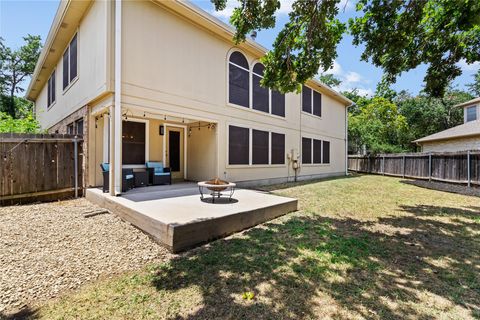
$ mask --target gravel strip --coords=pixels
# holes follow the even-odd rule
[[[82,199],[32,205],[0,207],[0,314],[6,314],[21,309],[34,302],[54,297],[67,290],[75,289],[86,283],[99,278],[139,268],[148,263],[161,262],[172,257],[167,250],[156,243],[136,228],[82,198]]]

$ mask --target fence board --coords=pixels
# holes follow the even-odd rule
[[[461,183],[468,183],[468,152],[459,152],[457,153],[439,153],[391,154],[385,154],[374,156],[349,156],[348,161],[348,170],[367,173],[382,174],[419,179],[429,179],[448,182]],[[470,151],[470,182],[475,185],[480,185],[480,150]],[[431,171],[430,173],[429,157],[431,156]]]
[[[56,192],[64,194],[69,192],[73,194],[73,189],[75,184],[74,175],[74,136],[70,135],[32,134],[0,134],[0,205],[25,202],[26,198],[39,200],[41,195],[48,195],[48,200],[54,200]],[[83,188],[83,182],[81,178],[83,174],[82,167],[82,140],[79,138],[78,168],[79,188]]]

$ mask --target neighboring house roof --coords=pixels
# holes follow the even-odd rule
[[[474,136],[480,135],[480,119],[475,121],[471,121],[434,134],[412,141],[418,144],[423,144],[421,143],[441,140],[445,140],[465,137]]]
[[[90,5],[91,1],[61,1],[45,43],[28,88],[26,94],[26,98],[30,100],[35,100],[63,52],[71,35],[76,31],[70,28],[79,22]],[[183,1],[177,0],[173,1],[151,0],[151,1],[172,11],[225,39],[231,41],[235,32],[233,28],[207,12],[188,1]],[[346,106],[352,105],[353,101],[332,89],[318,80],[310,79],[306,84],[310,86],[321,88],[335,99],[341,102]],[[247,40],[239,46],[249,51],[258,56],[262,56],[266,54],[268,50],[264,47],[248,37]]]
[[[455,105],[454,107],[463,107],[476,104],[479,103],[480,103],[480,97],[476,97],[478,98],[475,98],[471,100]]]

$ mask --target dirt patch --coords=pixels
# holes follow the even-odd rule
[[[435,181],[413,180],[403,180],[402,183],[404,183],[428,189],[441,191],[459,194],[470,196],[475,196],[480,197],[480,188],[475,186],[469,187],[465,185],[456,184],[440,182]]]
[[[0,314],[10,314],[22,309],[28,304],[57,296],[63,292],[77,288],[86,283],[97,279],[140,268],[146,264],[167,261],[170,257],[168,251],[157,244],[142,232],[115,216],[83,199],[52,203],[5,207],[0,208]]]

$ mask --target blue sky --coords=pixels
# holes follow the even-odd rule
[[[47,1],[43,0],[31,0],[27,1],[17,0],[0,0],[0,35],[5,41],[6,45],[17,49],[22,43],[22,37],[29,33],[41,35],[42,39],[46,38],[58,5],[58,0]],[[360,61],[360,56],[362,52],[362,47],[356,47],[352,45],[352,38],[346,34],[338,47],[338,56],[332,69],[328,71],[343,81],[340,90],[359,89],[361,93],[371,93],[375,91],[376,85],[381,78],[382,74],[381,70],[366,62]],[[421,66],[416,69],[402,75],[394,86],[395,90],[407,90],[414,94],[418,93],[422,89],[426,66]],[[288,19],[288,11],[292,0],[281,0],[282,6],[277,16],[277,23],[276,28],[259,32],[256,40],[269,49],[278,32]],[[222,12],[214,12],[212,4],[207,0],[195,0],[194,3],[203,9],[210,12],[222,20],[228,23],[228,18],[235,4],[235,0],[230,0],[226,9]],[[469,66],[460,62],[464,74],[455,80],[454,84],[463,90],[466,84],[472,82],[474,73],[480,68],[480,62]],[[342,0],[339,18],[342,22],[355,15],[354,0]]]

